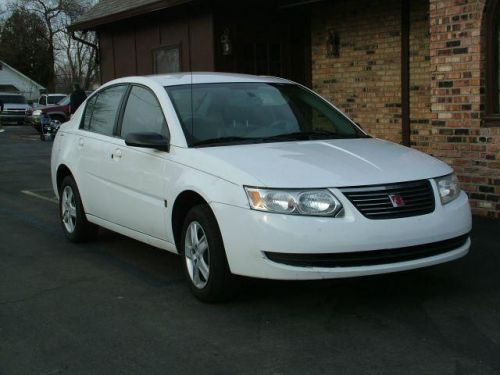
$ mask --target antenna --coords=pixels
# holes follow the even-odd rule
[[[191,136],[195,135],[194,134],[194,115],[193,92],[193,80],[192,59],[192,55],[191,30],[190,23],[191,25],[192,14],[192,10],[193,8],[191,4],[189,4],[189,14],[187,27],[188,41],[188,51],[189,57],[188,57],[190,76],[190,91],[191,113]]]

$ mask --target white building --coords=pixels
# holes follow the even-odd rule
[[[28,101],[37,101],[42,91],[46,89],[44,87],[17,70],[0,60],[0,92],[19,93],[24,95]]]

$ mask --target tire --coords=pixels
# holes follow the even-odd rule
[[[68,240],[75,243],[84,242],[95,238],[98,230],[97,226],[87,221],[79,192],[75,181],[72,176],[68,176],[63,179],[59,194],[59,209],[61,222],[64,234]]]
[[[228,264],[221,234],[216,219],[208,205],[203,204],[193,207],[188,213],[183,226],[181,241],[181,249],[183,260],[185,274],[192,293],[201,301],[210,303],[226,301],[235,295],[237,287],[236,277],[231,274]],[[193,239],[193,233],[196,233],[196,240]]]

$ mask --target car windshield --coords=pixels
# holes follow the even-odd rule
[[[248,143],[257,143],[320,139],[364,138],[368,137],[339,111],[318,96],[296,84],[256,83],[218,83],[171,86],[166,88],[179,118],[189,146],[209,146]]]
[[[27,104],[27,101],[25,97],[21,95],[0,95],[0,100],[5,104]]]
[[[67,96],[61,95],[52,95],[48,97],[48,104],[58,104],[61,100],[65,98]]]
[[[58,102],[57,101],[57,105],[66,106],[64,105],[69,105],[70,103],[70,96],[68,95]]]

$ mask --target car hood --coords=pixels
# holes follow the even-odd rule
[[[196,150],[201,153],[197,161],[203,160],[203,169],[210,173],[239,184],[258,184],[266,187],[299,188],[356,186],[417,180],[441,176],[451,173],[452,169],[446,164],[424,153],[390,142],[371,138],[363,139],[330,140],[270,143],[200,148]]]

